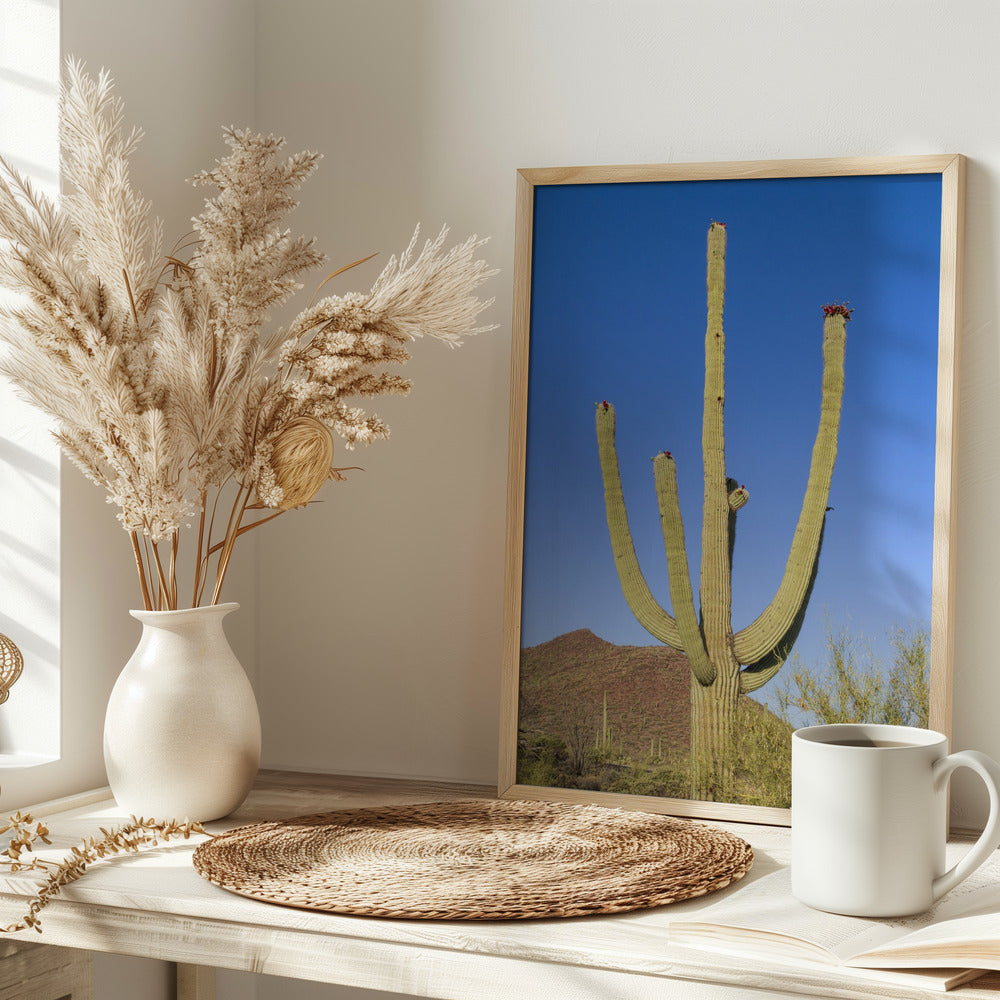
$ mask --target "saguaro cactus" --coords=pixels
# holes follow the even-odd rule
[[[731,621],[732,591],[732,559],[737,511],[749,500],[748,490],[726,474],[724,425],[725,379],[725,341],[724,326],[726,225],[713,221],[708,232],[704,402],[702,436],[704,480],[699,613],[695,606],[678,501],[676,464],[670,452],[663,451],[653,459],[654,477],[666,554],[672,615],[654,598],[639,566],[627,519],[615,444],[615,410],[607,400],[596,405],[596,428],[610,538],[623,593],[636,618],[654,637],[687,655],[691,671],[691,752],[692,796],[701,799],[731,799],[732,793],[734,724],[741,695],[755,691],[774,677],[785,661],[802,623],[817,569],[837,444],[844,383],[845,326],[851,311],[841,304],[823,307],[823,375],[819,425],[814,444],[808,481],[782,580],[771,602],[753,622],[734,633]]]

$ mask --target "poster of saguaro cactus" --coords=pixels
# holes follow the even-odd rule
[[[630,805],[683,815],[784,821],[790,793],[790,733],[800,725],[840,721],[894,722],[948,730],[953,575],[950,568],[956,336],[963,172],[961,156],[892,159],[531,170],[519,172],[501,794]]]

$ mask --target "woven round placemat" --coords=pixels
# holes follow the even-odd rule
[[[498,800],[476,800],[347,810],[241,827],[200,845],[194,853],[194,867],[209,881],[234,893],[288,906],[391,918],[505,920],[607,914],[662,905],[708,893],[741,878],[752,866],[752,850],[746,842],[722,830],[675,818],[596,806]]]

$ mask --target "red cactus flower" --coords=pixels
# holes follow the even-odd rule
[[[824,316],[842,315],[845,319],[845,321],[849,321],[854,310],[848,307],[846,300],[844,303],[833,303],[822,306]]]

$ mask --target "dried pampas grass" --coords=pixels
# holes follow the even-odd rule
[[[106,492],[130,538],[145,608],[165,610],[178,608],[177,564],[181,529],[195,519],[197,526],[193,606],[208,592],[216,603],[235,542],[244,532],[312,499],[327,478],[342,479],[344,470],[331,469],[334,433],[350,448],[388,437],[389,428],[357,404],[358,398],[408,392],[410,381],[387,369],[409,360],[407,344],[426,334],[455,347],[466,336],[492,328],[476,324],[487,305],[473,291],[495,272],[476,256],[484,241],[474,236],[448,250],[446,227],[419,251],[416,232],[405,252],[391,259],[370,290],[329,296],[305,308],[288,325],[263,334],[271,310],[301,289],[300,276],[326,260],[309,238],[291,236],[284,217],[298,204],[292,195],[317,168],[320,154],[307,151],[283,157],[284,139],[233,128],[223,130],[229,153],[193,181],[218,190],[194,221],[194,240],[162,251],[162,224],[129,180],[129,161],[143,133],[125,128],[124,108],[106,71],[93,78],[70,59],[62,92],[60,135],[66,195],[58,205],[36,191],[14,167],[0,159],[0,283],[22,294],[13,304],[0,304],[0,338],[8,344],[0,369],[27,398],[54,418],[56,438],[69,458]],[[276,512],[246,524],[246,511],[264,506]]]

